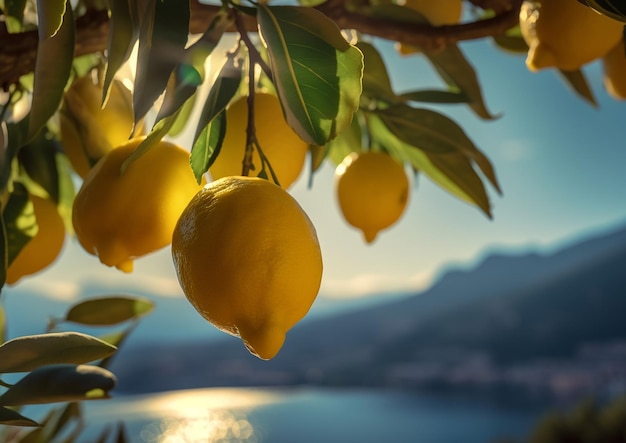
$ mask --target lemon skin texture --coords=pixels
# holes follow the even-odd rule
[[[276,96],[266,93],[257,93],[254,97],[254,122],[257,141],[268,160],[282,187],[286,190],[295,182],[302,172],[308,149],[308,144],[299,137],[287,123],[283,115],[279,100]],[[247,97],[241,97],[231,104],[226,111],[226,133],[218,157],[208,170],[214,180],[228,176],[241,176],[243,169],[243,162],[246,145],[246,131],[248,120]],[[261,172],[262,164],[258,151],[254,148],[252,161],[255,168],[248,174],[256,177]],[[271,180],[272,176],[267,166],[265,170],[267,177]]]
[[[409,181],[402,165],[385,153],[369,151],[362,153],[352,153],[347,156],[336,169],[335,176],[336,195],[341,212],[347,222],[351,225],[361,230],[367,243],[372,243],[380,231],[389,227],[396,223],[404,213],[409,197]]]
[[[180,284],[188,300],[206,320],[222,331],[241,338],[248,351],[264,360],[273,358],[282,347],[287,332],[307,314],[319,291],[323,268],[321,251],[315,230],[309,218],[293,197],[280,187],[264,179],[253,177],[232,176],[217,180],[204,187],[192,200],[181,216],[174,232],[172,243],[172,254]]]
[[[46,268],[54,262],[62,250],[65,239],[65,226],[55,203],[50,200],[31,194],[30,199],[33,205],[34,212],[38,226],[38,230],[34,237],[30,240],[18,254],[8,268],[6,275],[6,283],[11,285],[17,283],[22,277],[34,274]]]
[[[60,130],[63,148],[74,170],[83,178],[87,175],[94,162],[115,147],[123,144],[130,139],[134,126],[134,115],[132,105],[132,93],[121,81],[116,79],[111,83],[108,99],[104,107],[101,106],[103,86],[95,82],[90,74],[75,80],[65,94],[60,114]],[[141,123],[134,132],[138,136],[144,131]]]
[[[170,244],[173,230],[180,215],[190,200],[201,187],[196,181],[189,164],[189,152],[176,144],[161,141],[132,163],[121,173],[121,166],[145,137],[138,137],[106,154],[87,175],[74,201],[72,219],[77,238],[86,251],[97,256],[103,264],[128,272],[132,272],[134,259],[149,254]]]
[[[575,0],[551,0],[531,1],[525,0],[522,5],[520,11],[520,30],[524,39],[529,47],[526,62],[527,67],[532,71],[536,71],[546,68],[555,68],[567,71],[577,70],[584,65],[602,57],[619,42],[622,32],[623,24],[615,20],[599,14]]]
[[[603,66],[603,82],[606,90],[610,96],[617,100],[626,100],[626,52],[623,41],[619,41],[621,42],[609,52],[602,60]]]

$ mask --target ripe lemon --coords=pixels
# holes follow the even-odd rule
[[[60,126],[63,149],[74,169],[83,179],[91,168],[93,163],[113,148],[122,144],[130,138],[134,123],[134,117],[132,105],[132,93],[122,82],[116,79],[111,83],[109,96],[105,106],[101,107],[103,85],[94,81],[91,75],[86,75],[75,80],[65,94],[60,115]],[[141,126],[135,133],[139,134],[142,130]]]
[[[552,67],[568,71],[576,70],[588,63],[602,57],[617,44],[621,37],[623,24],[615,20],[599,14],[575,0],[551,0],[531,1],[527,0],[522,3],[520,14],[520,29],[523,37],[529,47],[526,64],[531,71]]]
[[[378,232],[393,225],[402,215],[408,202],[409,192],[409,182],[403,166],[385,153],[369,151],[362,153],[352,153],[347,156],[336,169],[336,190],[339,206],[344,217],[349,224],[361,230],[367,243],[373,242]]]
[[[88,174],[74,200],[73,213],[73,224],[78,239],[86,251],[99,257],[100,261],[108,266],[114,266],[125,272],[132,272],[133,260],[168,245],[178,218],[190,200],[201,187],[196,181],[189,164],[189,152],[173,143],[161,141],[132,163],[121,174],[121,166],[145,137],[137,137],[107,153]]]
[[[318,293],[322,274],[322,257],[315,229],[305,212],[288,192],[267,180],[254,177],[231,176],[220,179],[205,186],[192,200],[179,219],[172,240],[172,253],[180,284],[189,301],[202,316],[219,329],[232,335],[240,337],[250,352],[262,359],[272,359],[284,344],[286,332],[307,314]]]
[[[603,58],[604,80],[604,86],[608,93],[614,98],[618,100],[626,100],[626,52],[623,40],[621,40],[619,44],[615,47]]]
[[[257,140],[264,154],[267,158],[282,187],[286,190],[300,175],[304,164],[308,146],[291,128],[287,123],[283,115],[280,103],[276,96],[265,93],[257,93],[254,97],[254,122]],[[246,131],[248,120],[247,97],[241,97],[229,106],[226,112],[227,128],[221,149],[216,160],[209,169],[211,176],[216,179],[228,176],[241,176],[246,142]],[[255,169],[249,175],[258,175],[262,167],[261,158],[255,148],[252,160]],[[267,177],[271,179],[271,173],[266,166]]]
[[[462,0],[401,0],[398,4],[406,7],[418,12],[426,18],[430,24],[437,26],[458,24],[461,19],[462,13]],[[400,43],[397,47],[398,52],[402,55],[407,55],[419,52],[418,48]]]
[[[34,274],[46,268],[55,261],[62,249],[65,238],[65,229],[63,221],[58,211],[55,203],[50,200],[34,195],[30,195],[30,199],[33,205],[34,214],[38,225],[38,230],[34,237],[30,240],[18,254],[8,268],[6,275],[6,282],[9,284],[17,283],[22,277]]]

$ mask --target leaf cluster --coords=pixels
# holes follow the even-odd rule
[[[71,305],[63,318],[51,319],[46,333],[18,337],[4,342],[4,332],[0,341],[0,374],[19,377],[15,383],[0,380],[0,424],[10,426],[0,430],[0,436],[5,442],[13,432],[12,441],[37,442],[61,441],[72,442],[79,436],[85,426],[79,402],[86,400],[107,399],[117,383],[116,376],[107,369],[115,353],[137,325],[139,320],[153,309],[153,303],[146,298],[126,295],[113,295],[88,299]],[[82,332],[60,331],[60,327],[66,324],[72,324],[84,327],[122,327],[99,338]],[[62,403],[61,407],[52,409],[39,421],[24,415],[21,410],[26,405]],[[0,306],[0,331],[5,331],[7,322],[3,311]],[[106,441],[107,435],[115,431],[106,428],[99,441]],[[117,430],[118,441],[123,441],[123,427]],[[34,428],[15,433],[11,427]]]

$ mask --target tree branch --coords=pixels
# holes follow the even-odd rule
[[[496,15],[488,19],[448,26],[434,26],[410,23],[370,16],[354,10],[347,5],[345,0],[328,0],[315,8],[332,20],[342,29],[352,29],[361,33],[419,47],[426,51],[434,51],[456,42],[483,38],[488,36],[501,34],[517,23],[519,10],[522,0],[469,0],[477,6],[494,10]],[[14,34],[8,33],[5,27],[0,26],[0,86],[7,90],[9,85],[17,82],[21,76],[34,70],[38,43],[37,30],[32,30]],[[106,11],[90,10],[76,20],[76,37],[75,56],[105,51],[107,45],[109,26],[109,19]],[[220,6],[203,4],[196,0],[191,0],[191,10],[190,33],[202,33],[221,8]],[[242,23],[249,32],[257,32],[257,24],[253,17],[245,16]]]

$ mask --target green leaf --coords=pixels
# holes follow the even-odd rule
[[[397,97],[393,90],[386,66],[382,57],[376,48],[371,44],[362,41],[358,41],[357,46],[363,55],[363,61],[364,65],[362,82],[363,94],[373,98],[384,100],[391,103],[397,101]]]
[[[37,52],[34,76],[34,85],[30,115],[29,119],[28,138],[32,138],[46,123],[57,110],[61,102],[65,86],[70,75],[74,53],[75,38],[74,33],[74,21],[71,6],[67,4],[61,25],[57,32],[52,37],[47,37],[44,31],[40,26],[39,37],[39,44]],[[38,16],[40,20],[46,20],[47,6],[42,9],[38,9]],[[38,1],[40,5],[48,5],[56,2]]]
[[[134,95],[134,105],[135,121],[138,121],[145,116],[156,100],[165,89],[171,74],[175,67],[183,59],[189,31],[189,22],[190,14],[188,1],[170,0],[152,0],[146,11],[140,31],[137,66]]]
[[[272,7],[259,4],[257,18],[262,39],[267,46],[273,79],[288,123],[303,140],[311,144],[323,145],[336,136],[350,124],[354,113],[358,108],[361,91],[361,80],[363,68],[363,55],[358,49],[347,42],[334,22],[315,9],[305,7],[283,6]]]
[[[234,56],[229,56],[213,83],[206,99],[198,122],[191,152],[191,166],[198,183],[211,165],[219,152],[225,131],[226,119],[224,111],[238,90],[241,83],[242,74],[240,65]]]
[[[413,167],[423,173],[445,190],[464,201],[480,208],[491,219],[491,212],[490,203],[483,184],[468,158],[459,152],[452,152],[444,154],[436,154],[420,150],[403,142],[392,133],[376,115],[371,115],[368,119],[371,135],[375,141],[393,154],[411,163]]]
[[[202,176],[206,173],[219,154],[226,130],[226,112],[221,112],[206,125],[197,138],[193,145],[190,159],[190,163],[196,179],[199,184],[202,180]]]
[[[40,426],[37,422],[24,416],[20,414],[15,410],[4,407],[0,407],[0,424],[5,425],[15,426],[30,427],[35,427]]]
[[[580,70],[570,71],[558,70],[561,76],[568,86],[578,95],[594,107],[598,107],[598,104],[583,71],[579,69]]]
[[[361,152],[363,147],[363,137],[361,128],[358,117],[357,119],[358,113],[353,120],[351,125],[327,145],[328,157],[336,165],[340,164],[346,156],[353,152]]]
[[[168,117],[179,111],[187,101],[196,91],[197,87],[201,85],[202,81],[202,76],[191,64],[181,64],[173,71],[165,91],[163,102],[155,121],[158,122],[164,118]]]
[[[6,263],[8,267],[23,248],[37,233],[39,229],[33,207],[26,189],[21,183],[15,181],[13,191],[2,214],[7,242],[7,248]]]
[[[59,173],[56,160],[56,153],[59,149],[59,142],[46,127],[45,130],[39,132],[32,141],[21,148],[18,153],[18,158],[21,164],[30,178],[45,190],[55,203],[59,203]]]
[[[177,118],[168,132],[168,136],[175,137],[179,135],[186,128],[196,104],[197,100],[197,94],[193,94],[183,105],[180,109]]]
[[[445,82],[454,90],[458,91],[467,97],[470,108],[480,117],[484,119],[493,119],[497,117],[489,112],[484,101],[481,87],[475,70],[458,47],[453,44],[448,44],[446,48],[440,51],[425,54]]]
[[[459,91],[428,90],[418,90],[404,93],[399,96],[402,99],[406,101],[411,101],[442,104],[459,104],[468,103],[469,100],[465,94]]]
[[[84,400],[109,398],[109,391],[116,386],[116,378],[110,371],[96,366],[63,364],[55,364],[37,368],[25,376],[0,396],[0,405],[8,405],[13,406]]]
[[[107,48],[107,63],[104,82],[103,95],[103,103],[108,94],[109,88],[117,72],[120,68],[129,58],[132,52],[134,44],[139,35],[138,28],[137,7],[136,2],[130,2],[126,0],[110,0],[110,7],[109,34]]]
[[[9,33],[15,33],[23,31],[23,25],[24,11],[26,6],[27,0],[4,0],[4,13],[6,26]]]
[[[11,177],[13,160],[22,145],[25,143],[28,129],[28,119],[26,118],[17,123],[12,123],[0,122],[0,151],[2,154],[0,157],[0,192],[5,192]]]
[[[117,348],[97,338],[79,332],[59,332],[18,337],[0,345],[0,373],[23,372],[29,371],[44,365],[63,363],[81,364],[104,358],[115,352]]]
[[[426,109],[419,109],[404,105],[396,105],[388,108],[375,111],[380,118],[393,134],[408,144],[428,152],[443,153],[462,150],[466,144],[472,145],[471,141],[460,127],[453,121],[440,113]]]
[[[37,5],[38,27],[40,40],[47,39],[55,36],[60,29],[66,17],[64,17],[66,10],[66,0],[38,0]]]
[[[86,325],[97,326],[113,325],[137,318],[147,314],[154,309],[154,303],[148,299],[143,297],[125,296],[111,296],[109,297],[99,297],[80,302],[72,306],[66,314],[65,321],[73,322]]]

